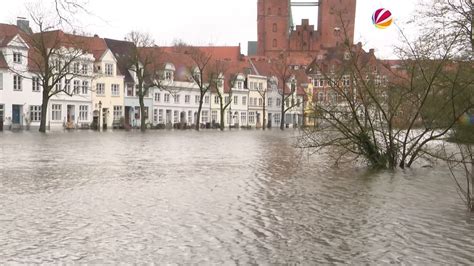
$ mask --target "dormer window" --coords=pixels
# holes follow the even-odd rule
[[[113,76],[114,69],[113,68],[113,64],[105,64],[105,75],[109,76]]]
[[[237,88],[239,89],[243,89],[243,82],[242,81],[238,81],[237,84]]]
[[[170,71],[165,71],[165,80],[170,81],[174,80],[173,79],[173,73]]]
[[[16,52],[14,53],[13,54],[13,61],[14,63],[18,63],[21,64],[22,62],[22,54],[17,52]]]

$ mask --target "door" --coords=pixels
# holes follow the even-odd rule
[[[267,126],[268,128],[272,128],[272,113],[268,113],[268,121]]]
[[[12,123],[15,124],[21,124],[21,106],[19,105],[12,105]]]

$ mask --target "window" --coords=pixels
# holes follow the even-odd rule
[[[277,40],[275,39],[274,38],[272,44],[273,48],[276,48],[277,46]]]
[[[3,90],[3,73],[0,73],[0,90]]]
[[[180,102],[180,95],[175,95],[174,99],[174,103],[175,103],[179,104]]]
[[[161,93],[155,93],[154,98],[155,102],[160,102],[161,100]]]
[[[40,90],[39,82],[39,78],[37,77],[33,77],[32,80],[32,91],[35,92],[39,92]]]
[[[56,91],[60,91],[63,90],[62,81],[62,79],[58,80],[55,87]]]
[[[14,75],[14,91],[21,91],[22,89],[22,77],[18,75]]]
[[[105,75],[110,76],[114,75],[113,74],[114,69],[113,68],[113,64],[105,64]]]
[[[87,105],[80,105],[79,108],[79,121],[87,121],[88,119],[88,113],[89,109]]]
[[[234,96],[234,100],[233,101],[234,105],[237,105],[238,103],[238,96]]]
[[[172,72],[168,71],[166,71],[165,74],[165,80],[172,81],[173,77]]]
[[[0,120],[3,121],[4,119],[4,105],[2,104],[0,104]]]
[[[225,104],[229,103],[229,97],[227,96],[225,96]]]
[[[71,80],[67,79],[65,81],[65,91],[69,94],[71,94]]]
[[[272,107],[273,103],[273,98],[268,98],[268,104],[267,102],[268,107]]]
[[[13,62],[16,63],[22,63],[22,54],[17,52],[14,52],[13,55]]]
[[[104,96],[105,94],[105,84],[103,83],[98,83],[96,86],[96,94],[99,96]]]
[[[242,125],[245,125],[247,123],[246,118],[246,114],[247,113],[243,112],[241,114],[241,121]]]
[[[263,99],[261,98],[258,99],[258,104],[259,106],[263,106]]]
[[[320,79],[319,82],[319,87],[324,87],[324,79]]]
[[[247,104],[247,98],[248,97],[244,96],[242,98],[242,105],[246,106]]]
[[[158,122],[158,109],[154,108],[156,109],[153,109],[153,122],[156,123]]]
[[[112,96],[120,96],[120,85],[118,84],[112,84],[111,87]]]
[[[53,121],[61,121],[62,114],[61,113],[61,107],[63,107],[59,104],[52,104],[51,113],[52,111],[51,116]]]
[[[88,94],[89,86],[89,82],[87,81],[83,81],[82,84],[82,94],[84,94],[84,95]]]
[[[254,88],[254,82],[250,82],[250,89],[253,90]]]
[[[163,123],[163,119],[164,111],[165,110],[161,109],[158,111],[158,123]]]
[[[191,124],[193,120],[193,118],[192,111],[188,111],[188,121],[187,122]]]
[[[208,123],[209,117],[209,111],[202,111],[202,123]]]
[[[277,124],[281,123],[281,114],[274,114],[274,120],[275,124]]]
[[[41,119],[41,106],[32,106],[34,105],[30,106],[30,118],[31,122],[39,122]]]
[[[275,22],[273,25],[273,32],[277,32],[277,25]]]
[[[249,112],[248,115],[248,120],[250,121],[247,121],[251,124],[254,124],[255,122],[255,112]]]
[[[74,74],[78,74],[79,72],[80,64],[76,62],[76,63],[73,64],[73,72]]]
[[[214,98],[214,102],[215,104],[219,104],[219,96],[215,96]]]
[[[205,96],[205,100],[204,98],[206,104],[209,104],[210,100],[210,97],[209,96]]]
[[[179,123],[179,118],[180,114],[179,111],[174,111],[173,119],[173,123]]]
[[[88,73],[88,65],[86,64],[82,64],[82,74],[87,75]]]
[[[134,96],[134,88],[133,84],[127,84],[127,96],[132,97]]]
[[[164,101],[165,103],[169,103],[170,101],[170,95],[171,94],[168,93],[164,94]]]
[[[343,85],[346,86],[350,86],[350,80],[349,76],[343,76]]]
[[[191,96],[189,95],[185,95],[185,103],[188,104],[190,103]]]
[[[237,84],[237,88],[239,89],[243,89],[243,82],[242,81],[238,81]]]
[[[278,98],[276,100],[276,106],[279,107],[281,106],[281,100],[282,99]]]
[[[120,120],[122,116],[122,106],[114,106],[113,109],[113,120],[116,121]]]
[[[80,81],[78,80],[74,80],[74,92],[72,93],[77,94],[81,93],[80,92]]]
[[[198,95],[196,95],[195,98],[195,103],[198,104],[199,104],[200,100],[200,96]]]
[[[213,123],[217,122],[217,111],[213,110],[211,113],[211,120]]]

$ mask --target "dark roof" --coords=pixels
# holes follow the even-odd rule
[[[0,47],[4,47],[17,35],[21,35],[23,39],[25,37],[22,35],[27,35],[26,33],[22,31],[15,25],[5,24],[1,24],[0,22]]]
[[[127,61],[130,55],[133,51],[135,49],[135,45],[131,42],[118,40],[109,39],[105,38],[104,40],[107,46],[112,52],[117,60],[118,69],[121,74],[125,76],[125,82],[133,83],[134,80],[130,73],[128,63]]]
[[[186,54],[190,53],[190,49],[198,49],[205,53],[212,55],[212,60],[217,60],[240,61],[242,56],[241,55],[240,46],[171,46],[169,47],[161,47],[162,51],[167,52],[182,53]]]

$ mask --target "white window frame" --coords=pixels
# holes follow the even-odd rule
[[[17,64],[21,64],[22,62],[22,58],[23,56],[21,52],[14,52],[13,55],[13,62]]]
[[[33,122],[40,122],[41,118],[41,105],[30,105],[29,111],[30,113],[30,121]]]
[[[89,110],[89,106],[87,105],[80,105],[79,108],[79,115],[78,117],[79,121],[88,121]]]
[[[96,86],[96,95],[99,96],[105,96],[105,84],[103,83],[97,83]]]
[[[111,84],[111,95],[114,97],[120,97],[120,84]]]
[[[113,121],[119,121],[123,116],[123,107],[120,105],[116,105],[114,106],[113,107]]]
[[[105,65],[104,74],[107,76],[113,76],[114,74],[114,66],[115,65],[111,64],[106,63]]]
[[[39,79],[39,77],[32,77],[32,92],[40,92]]]
[[[62,119],[62,105],[60,104],[52,104],[51,107],[51,120],[54,121],[61,121]]]
[[[22,91],[22,80],[23,80],[22,76],[18,75],[14,75],[13,80],[14,85],[13,88],[14,91]]]

